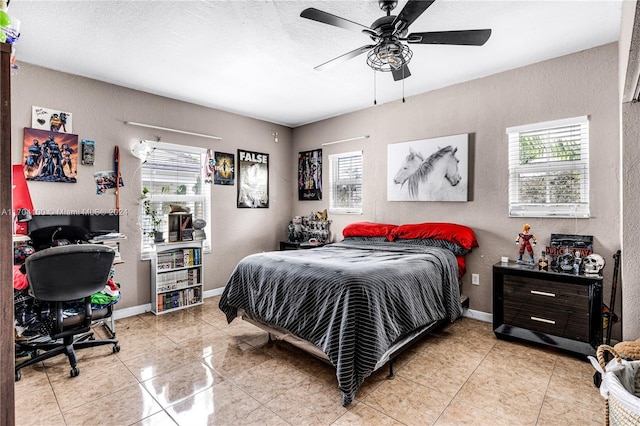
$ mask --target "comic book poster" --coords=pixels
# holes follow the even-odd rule
[[[240,150],[238,150],[238,163],[237,208],[269,208],[269,154]]]
[[[26,179],[34,181],[57,182],[75,183],[77,174],[78,150],[78,135],[30,128],[25,128],[23,143],[23,168]]]
[[[214,184],[223,185],[234,185],[234,154],[230,153],[216,152],[214,154],[215,167],[214,176]]]
[[[322,200],[322,148],[316,150],[299,152],[298,161],[298,194],[299,200]]]
[[[72,113],[60,111],[54,109],[32,106],[32,128],[36,129],[45,130],[52,132],[68,133],[72,133]]]

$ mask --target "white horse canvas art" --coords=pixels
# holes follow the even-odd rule
[[[387,197],[388,201],[468,201],[468,134],[462,134],[431,139],[419,140],[388,145],[388,188]]]

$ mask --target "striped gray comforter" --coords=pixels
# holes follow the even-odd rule
[[[310,250],[268,252],[248,256],[239,262],[228,281],[218,305],[230,323],[236,316],[240,307],[256,318],[285,329],[298,337],[313,343],[325,353],[335,367],[344,405],[350,404],[363,380],[373,372],[376,364],[387,350],[398,340],[411,331],[436,321],[448,318],[453,321],[462,314],[455,256],[449,250],[433,247],[399,245],[392,243],[342,242]]]

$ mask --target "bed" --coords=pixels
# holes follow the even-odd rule
[[[460,269],[464,267],[464,255],[478,245],[472,230],[462,225],[437,223],[394,225],[362,222],[345,227],[342,241],[309,250],[269,252],[250,255],[240,261],[230,276],[219,303],[229,323],[239,316],[279,336],[289,336],[294,343],[316,355],[327,359],[335,368],[343,405],[351,404],[364,379],[391,359],[404,347],[413,342],[439,323],[456,320],[462,313],[459,281]]]

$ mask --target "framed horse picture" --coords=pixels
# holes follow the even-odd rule
[[[388,144],[387,201],[468,201],[468,160],[469,142],[468,133],[392,144]]]

